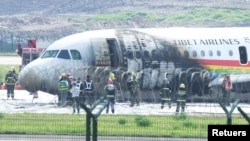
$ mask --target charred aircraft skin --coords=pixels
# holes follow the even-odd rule
[[[143,30],[127,29],[121,29],[119,30],[112,30],[92,31],[80,33],[63,38],[53,43],[40,57],[23,68],[18,77],[19,83],[23,88],[31,92],[34,92],[40,90],[54,94],[58,93],[57,86],[60,74],[63,72],[71,73],[76,78],[80,77],[83,81],[88,74],[95,83],[95,93],[97,94],[97,98],[105,94],[103,89],[107,82],[110,71],[115,72],[118,87],[122,92],[124,97],[128,99],[129,95],[126,86],[126,78],[128,72],[136,72],[138,80],[140,84],[141,90],[140,96],[142,101],[159,101],[159,89],[163,82],[163,80],[166,75],[173,85],[174,93],[178,90],[179,83],[184,82],[187,86],[187,91],[190,96],[195,95],[204,96],[209,93],[208,85],[210,81],[210,72],[193,59],[190,59],[180,54],[183,52],[183,47],[180,47],[167,39],[148,33]]]

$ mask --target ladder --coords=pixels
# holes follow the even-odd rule
[[[120,83],[118,83],[118,85],[116,89],[116,93],[115,97],[116,101],[123,102],[124,102],[123,91],[122,91]]]

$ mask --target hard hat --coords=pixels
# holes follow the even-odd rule
[[[180,88],[185,88],[185,84],[183,83],[181,83],[179,87]]]
[[[131,72],[131,75],[135,77],[136,75],[136,73],[135,72]]]
[[[112,71],[109,76],[109,78],[114,79],[115,79],[115,75]]]
[[[66,77],[66,73],[61,73],[61,77]]]

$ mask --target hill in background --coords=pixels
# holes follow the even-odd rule
[[[12,37],[18,37],[17,42],[26,42],[25,39],[30,38],[35,38],[41,40],[46,40],[53,41],[67,35],[84,31],[107,28],[129,28],[140,27],[140,28],[151,27],[188,26],[186,27],[209,26],[248,26],[250,23],[248,19],[241,22],[222,22],[206,20],[204,21],[197,20],[196,22],[188,22],[192,19],[201,19],[201,17],[207,17],[210,13],[211,9],[204,9],[209,12],[202,15],[195,14],[200,12],[195,9],[203,8],[223,9],[236,10],[246,10],[250,9],[250,5],[248,0],[223,0],[219,1],[213,0],[117,0],[40,0],[1,0],[0,3],[1,6],[0,11],[0,26],[1,42],[5,42],[1,39],[6,39]],[[212,18],[218,15],[218,20],[222,15],[214,14]],[[190,16],[181,15],[186,13]],[[194,9],[196,13],[192,15]],[[240,16],[242,14],[235,13]],[[186,22],[182,20],[186,18]]]

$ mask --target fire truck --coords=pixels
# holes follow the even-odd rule
[[[23,48],[20,43],[17,46],[17,54],[22,58],[22,62],[20,66],[19,71],[29,63],[38,58],[46,49],[47,48],[37,48],[36,45],[36,39],[29,39],[28,42],[28,46]],[[38,97],[38,93],[36,92],[34,93],[33,94],[33,98],[37,98]],[[16,85],[15,88],[16,89],[22,89],[20,85]]]
[[[17,54],[22,58],[22,62],[20,66],[20,70],[29,63],[34,60],[38,58],[46,49],[47,48],[37,48],[36,45],[36,39],[29,39],[28,42],[28,46],[23,48],[20,43],[19,45],[18,43],[17,50]]]

